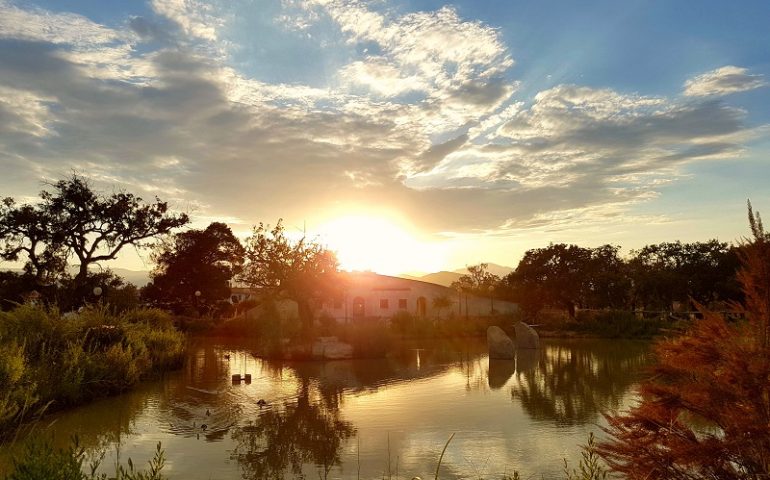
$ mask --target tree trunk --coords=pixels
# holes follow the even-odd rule
[[[78,288],[82,286],[86,283],[88,272],[88,264],[84,262],[81,262],[78,272],[73,281],[75,288]]]
[[[312,330],[313,322],[313,312],[311,308],[308,300],[304,299],[296,299],[298,306],[298,310],[299,318],[301,322],[302,328],[303,333],[307,333]]]

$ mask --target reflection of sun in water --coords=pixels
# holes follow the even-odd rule
[[[394,222],[385,218],[362,215],[349,215],[330,220],[319,228],[319,241],[337,253],[341,269],[352,271],[363,271],[368,270],[383,274],[395,274],[411,272],[434,272],[443,269],[445,250],[439,245],[420,241]]]

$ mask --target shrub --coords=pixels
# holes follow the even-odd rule
[[[358,358],[382,358],[388,353],[392,344],[392,339],[383,320],[375,319],[361,319],[354,323],[345,325],[341,332],[341,340],[353,346],[354,356]]]
[[[399,311],[390,318],[389,324],[392,331],[398,334],[403,335],[414,330],[415,319],[413,315],[407,311]]]
[[[608,417],[610,440],[599,445],[599,452],[614,471],[633,479],[757,479],[770,477],[770,338],[770,237],[748,209],[754,241],[741,247],[742,266],[739,277],[746,299],[745,305],[734,308],[746,319],[731,323],[721,315],[699,307],[704,319],[695,321],[688,331],[679,337],[661,341],[656,347],[657,364],[652,369],[652,378],[641,385],[641,402],[627,413]]]
[[[185,348],[184,336],[172,328],[168,314],[157,311],[134,311],[121,315],[112,314],[104,305],[87,308],[77,314],[61,315],[57,310],[25,305],[8,312],[0,312],[0,436],[14,426],[52,406],[57,407],[76,404],[97,397],[125,391],[140,380],[156,372],[180,366]]]
[[[566,324],[566,328],[573,331],[593,334],[608,338],[649,338],[656,335],[666,326],[665,322],[658,317],[650,318],[637,318],[634,312],[609,310],[600,312],[590,311],[581,311],[577,313],[576,320]]]
[[[28,439],[21,455],[13,459],[13,469],[7,480],[163,480],[161,472],[165,465],[165,454],[159,442],[154,456],[148,463],[148,470],[137,470],[130,458],[127,462],[127,467],[118,464],[114,476],[109,477],[105,474],[96,474],[101,459],[85,464],[85,450],[80,446],[75,436],[66,448],[53,448],[52,439],[48,437]]]

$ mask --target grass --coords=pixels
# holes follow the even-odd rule
[[[165,463],[165,454],[159,442],[154,457],[149,461],[147,469],[137,469],[130,458],[127,462],[127,466],[116,465],[114,475],[109,476],[105,473],[97,474],[103,455],[90,463],[86,464],[86,451],[79,444],[75,436],[67,447],[57,449],[52,446],[52,440],[48,438],[28,439],[21,454],[13,459],[13,470],[4,480],[160,480],[164,478],[161,473]]]
[[[105,306],[92,306],[77,314],[62,315],[58,310],[24,304],[8,312],[0,312],[0,437],[8,434],[10,430],[51,410],[83,403],[98,397],[121,393],[146,377],[181,366],[186,345],[185,337],[175,329],[169,314],[156,310],[134,310],[119,314],[111,313]]]

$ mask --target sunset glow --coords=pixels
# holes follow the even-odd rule
[[[337,253],[341,268],[350,271],[372,271],[383,274],[393,275],[406,272],[430,272],[442,269],[445,259],[444,249],[440,245],[420,240],[397,222],[383,217],[360,215],[350,215],[336,218],[327,222],[319,228],[319,240]]]

